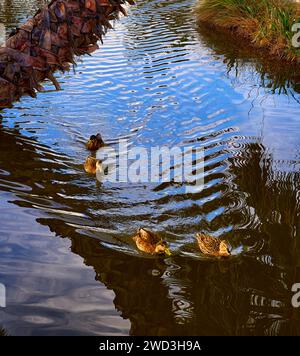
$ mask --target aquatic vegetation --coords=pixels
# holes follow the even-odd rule
[[[226,64],[228,77],[239,81],[241,77],[251,86],[254,84],[258,87],[266,89],[266,92],[274,94],[283,94],[287,95],[293,100],[298,100],[295,96],[295,92],[300,93],[299,79],[300,75],[300,69],[296,62],[286,65],[286,62],[279,61],[275,58],[266,55],[264,51],[255,50],[246,43],[242,43],[236,40],[236,36],[232,33],[227,32],[223,33],[219,31],[211,31],[211,29],[202,25],[198,32],[200,40],[213,50],[215,54],[221,56],[224,64]],[[244,76],[245,71],[248,75]]]
[[[270,56],[275,56],[288,61],[300,61],[300,55],[299,51],[293,44],[292,39],[295,34],[292,30],[293,25],[300,19],[300,4],[289,0],[264,0],[260,1],[250,0],[200,0],[195,10],[199,24],[203,24],[221,30],[225,30],[233,32],[240,37],[241,41],[245,41],[256,48],[267,51]]]

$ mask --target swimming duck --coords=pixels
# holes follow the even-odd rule
[[[227,242],[224,240],[220,240],[211,236],[203,234],[204,233],[198,233],[200,234],[196,234],[196,236],[198,243],[200,249],[203,254],[216,257],[225,257],[230,256],[230,252],[229,251]]]
[[[86,145],[86,148],[91,151],[96,151],[100,148],[105,146],[105,144],[99,132],[97,135],[92,135],[88,141]]]
[[[141,228],[138,231],[137,235],[134,236],[133,239],[135,242],[138,249],[144,252],[152,254],[164,254],[168,256],[172,255],[171,254],[166,242],[162,240],[163,239],[156,234],[145,229]]]
[[[88,156],[84,164],[84,168],[87,173],[91,174],[95,174],[102,171],[102,166],[101,161],[91,156]]]

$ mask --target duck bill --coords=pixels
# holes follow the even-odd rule
[[[171,256],[172,254],[170,250],[168,249],[170,248],[166,248],[165,251],[165,255],[167,256]]]

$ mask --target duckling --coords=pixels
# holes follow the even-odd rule
[[[133,239],[135,242],[138,249],[144,252],[151,254],[164,254],[168,256],[172,255],[171,254],[166,242],[162,240],[163,239],[156,234],[152,232],[146,230],[142,228],[141,227],[138,231],[137,235],[134,236]]]
[[[102,166],[101,161],[91,156],[88,156],[84,164],[84,168],[86,172],[90,174],[94,174],[94,176],[97,172],[101,172],[102,170]]]
[[[86,148],[91,151],[96,151],[100,148],[105,146],[105,144],[99,132],[97,135],[92,135],[88,141],[86,145]]]
[[[200,233],[195,235],[196,236],[198,243],[200,249],[203,254],[211,256],[220,257],[225,257],[230,256],[230,252],[229,251],[227,242],[224,240],[220,240],[211,236]]]

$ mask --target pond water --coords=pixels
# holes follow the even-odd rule
[[[252,58],[248,52],[222,36],[197,30],[192,12],[193,0],[140,0],[106,37],[103,46],[91,56],[79,58],[75,73],[57,74],[63,90],[57,93],[49,83],[36,99],[24,98],[10,109],[0,112],[0,281],[6,287],[7,307],[0,309],[0,324],[10,335],[82,335],[87,334],[126,335],[280,335],[300,333],[300,310],[292,307],[292,285],[300,281],[300,211],[299,174],[300,160],[299,75],[291,68],[277,69],[275,65]],[[205,151],[205,183],[203,191],[186,193],[184,184],[162,183],[96,183],[95,178],[85,174],[82,165],[87,155],[84,145],[85,139],[99,131],[113,148],[119,138],[127,139],[130,146],[204,147]],[[171,258],[147,257],[136,250],[131,238],[140,225],[158,231],[168,242],[173,252]],[[39,1],[0,0],[0,20],[8,31],[33,14]],[[207,259],[199,253],[195,239],[196,232],[205,232],[227,240],[232,247],[233,256],[225,260]]]

